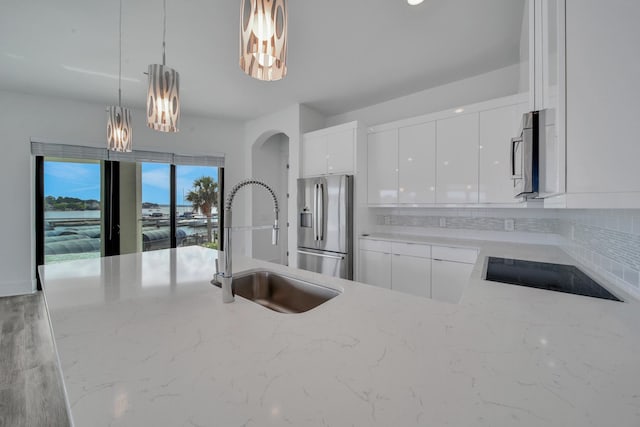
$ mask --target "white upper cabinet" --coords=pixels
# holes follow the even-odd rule
[[[519,199],[514,198],[513,189],[513,182],[510,176],[510,140],[518,133],[522,115],[528,110],[528,104],[524,102],[519,104],[479,112],[479,203],[520,203]]]
[[[436,130],[435,121],[422,124],[400,128],[398,138],[398,200],[399,204],[428,204],[435,203],[436,169],[435,165],[436,149]]]
[[[393,129],[385,131],[368,134],[367,152],[368,186],[368,204],[396,204],[398,201],[398,129]]]
[[[305,177],[326,174],[327,170],[327,147],[325,135],[304,135],[302,145],[302,176]]]
[[[512,182],[509,167],[510,140],[518,134],[523,113],[528,110],[528,94],[519,94],[465,106],[455,110],[448,110],[377,126],[369,129],[368,154],[368,205],[417,206],[458,205],[499,204],[504,207],[515,206],[523,200],[513,198]]]
[[[355,174],[355,162],[356,138],[356,122],[347,124],[308,133],[303,135],[302,142],[302,152],[301,177],[307,177],[334,174]]]
[[[478,124],[479,120],[478,113],[472,113],[437,121],[437,166],[436,204],[478,203],[478,152],[479,141]]]
[[[327,174],[350,174],[354,173],[355,132],[354,128],[328,135],[326,139],[327,143]]]
[[[640,115],[640,103],[637,98],[640,93],[640,56],[638,52],[640,44],[640,1],[627,0],[593,1],[566,0],[566,91],[567,197],[563,205],[570,208],[640,208],[640,146],[636,124]]]
[[[640,170],[637,166],[640,155],[640,146],[634,124],[640,114],[640,103],[636,100],[640,89],[640,56],[636,55],[640,41],[638,26],[640,19],[640,1],[614,0],[604,2],[572,0],[535,0],[535,11],[537,18],[537,49],[535,58],[541,64],[535,68],[537,90],[535,94],[536,108],[544,108],[546,121],[544,158],[541,164],[541,184],[546,208],[640,208]]]

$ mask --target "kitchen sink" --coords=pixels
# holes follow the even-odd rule
[[[235,294],[277,312],[284,313],[301,313],[312,309],[337,296],[340,292],[330,288],[277,273],[262,270],[245,273],[241,273],[233,276],[232,286]],[[214,285],[221,287],[217,281],[211,281]]]

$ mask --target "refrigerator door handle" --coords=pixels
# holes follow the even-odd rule
[[[345,258],[344,256],[315,253],[302,250],[300,250],[296,251],[300,254],[315,256],[320,257],[333,259],[342,260]]]
[[[318,219],[318,240],[324,240],[325,219],[324,221],[325,216],[324,195],[324,184],[320,183],[322,184],[318,184],[319,190],[319,196]]]
[[[317,241],[318,239],[318,184],[314,184],[314,192],[313,213],[313,228],[314,240]]]

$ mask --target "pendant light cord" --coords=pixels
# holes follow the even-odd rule
[[[165,56],[165,49],[166,29],[166,0],[163,0],[163,45],[162,43],[163,51],[163,66],[166,65]]]
[[[118,106],[121,107],[121,86],[122,64],[122,0],[120,0],[119,11],[119,63],[118,86]]]

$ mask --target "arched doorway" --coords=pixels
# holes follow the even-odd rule
[[[288,183],[289,177],[289,137],[281,132],[274,131],[263,135],[252,147],[252,176],[263,181],[273,188],[278,198],[279,210],[280,237],[277,247],[271,244],[271,230],[268,226],[273,222],[273,205],[270,195],[264,191],[252,191],[252,227],[267,226],[267,227],[252,230],[252,258],[288,265],[288,199],[289,187]]]

